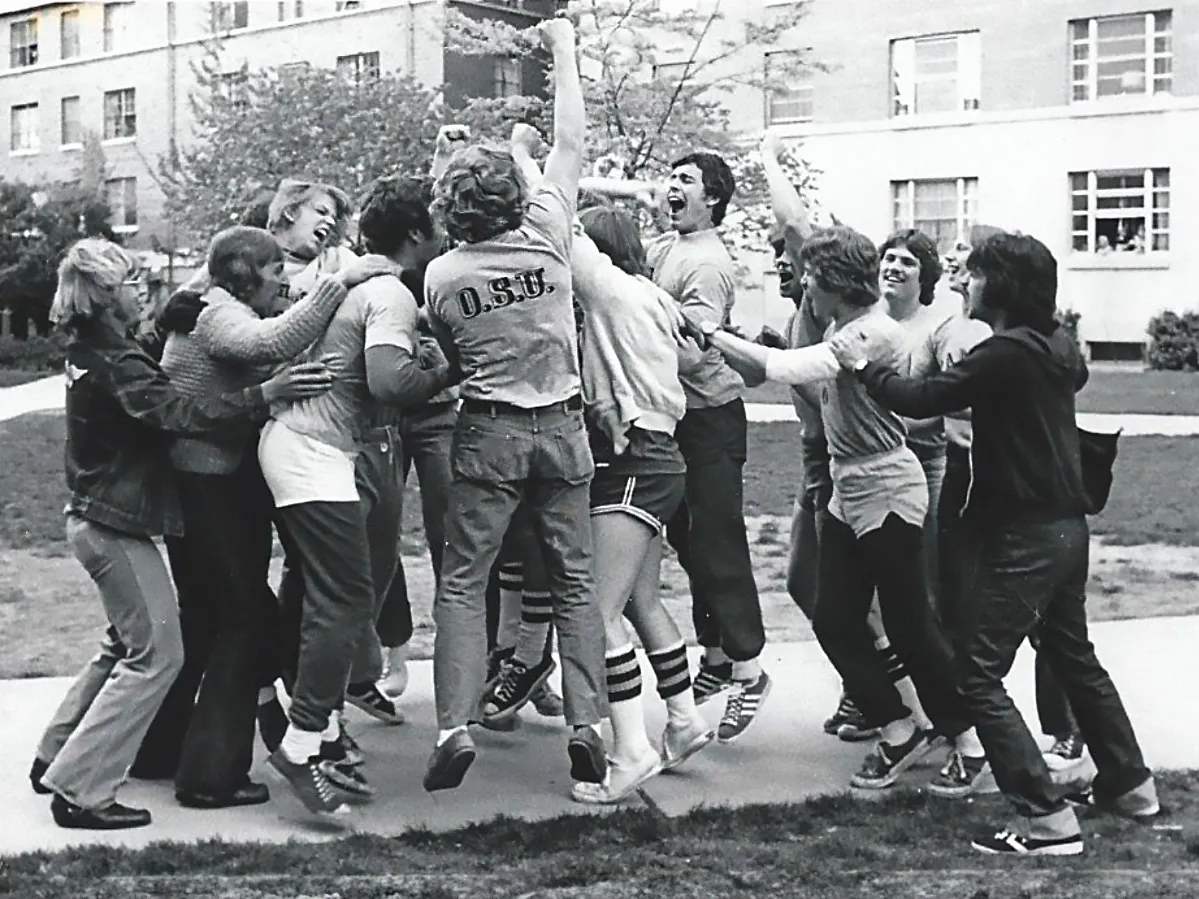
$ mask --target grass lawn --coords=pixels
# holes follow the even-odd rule
[[[1091,371],[1089,383],[1077,396],[1077,411],[1088,413],[1125,413],[1199,415],[1199,374],[1183,372],[1162,372],[1104,368]],[[789,388],[776,384],[766,384],[747,392],[747,402],[773,403],[790,403]]]
[[[0,368],[0,389],[10,387],[16,386],[45,378],[49,376],[47,372],[34,372],[4,369]]]
[[[801,804],[699,809],[673,820],[645,807],[603,815],[570,816],[536,823],[504,818],[449,833],[414,832],[394,838],[359,835],[321,844],[159,844],[137,851],[100,846],[12,857],[0,862],[0,896],[45,899],[220,896],[235,899],[302,896],[347,899],[550,897],[577,899],[732,897],[808,897],[812,899],[1049,899],[1097,899],[1115,897],[1182,899],[1199,893],[1199,774],[1169,771],[1159,777],[1159,790],[1169,810],[1152,825],[1139,825],[1087,810],[1080,815],[1087,846],[1084,856],[1062,859],[1007,859],[978,855],[969,848],[968,837],[1003,824],[1010,812],[997,795],[950,803],[904,789],[870,802],[844,795],[816,798]]]

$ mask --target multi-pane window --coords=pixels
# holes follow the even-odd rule
[[[935,240],[941,253],[948,253],[960,236],[968,232],[970,227],[977,222],[978,190],[978,178],[957,178],[955,179],[904,181],[892,182],[892,193],[894,209],[893,221],[895,229],[916,228]]]
[[[60,13],[60,53],[62,59],[69,59],[80,55],[80,10],[69,10]]]
[[[281,0],[277,4],[277,16],[279,21],[283,21],[288,17],[289,13],[294,18],[301,18],[303,15],[303,5],[302,0],[295,0],[295,2],[284,2]]]
[[[114,231],[121,232],[136,231],[138,226],[137,195],[137,186],[136,177],[111,179],[106,182],[106,198],[111,214],[109,221]]]
[[[1140,253],[1169,251],[1170,244],[1170,170],[1166,168],[1077,172],[1070,173],[1072,246],[1075,251],[1104,255],[1127,252]]]
[[[105,92],[104,97],[104,140],[136,137],[136,115],[135,90],[131,88]]]
[[[36,18],[32,17],[10,23],[10,67],[15,68],[35,65],[39,60],[38,45],[38,23]]]
[[[11,152],[38,152],[40,145],[38,122],[38,103],[17,105],[11,108]]]
[[[380,55],[378,51],[361,53],[338,57],[336,63],[336,70],[340,76],[350,83],[359,84],[371,80],[377,80],[380,75]]]
[[[496,59],[493,64],[493,87],[492,96],[496,98],[519,96],[522,92],[522,69],[520,60],[516,58],[501,57]]]
[[[891,51],[893,115],[898,116],[976,110],[980,107],[981,84],[981,41],[979,32],[965,32],[892,41]]]
[[[237,109],[243,109],[249,105],[248,73],[243,70],[229,73],[222,73],[217,76],[214,86],[219,99],[230,104]]]
[[[80,96],[75,96],[61,98],[61,112],[60,145],[65,146],[74,146],[82,143],[82,130],[80,112]]]
[[[1082,102],[1116,96],[1170,93],[1172,86],[1172,17],[1169,10],[1071,21],[1072,77],[1072,102]]]
[[[131,2],[110,2],[104,4],[103,13],[103,52],[114,52],[117,48],[117,44],[122,42],[129,25],[129,16],[132,6]]]
[[[248,12],[249,4],[243,0],[243,2],[221,2],[213,3],[211,7],[211,30],[217,34],[236,29],[245,29],[248,25]]]
[[[780,51],[766,54],[766,125],[812,121],[813,113],[813,85],[806,79],[797,80],[788,77],[786,86],[774,83],[771,78],[778,74],[772,72],[772,63],[781,63],[784,54],[794,55],[793,51]]]

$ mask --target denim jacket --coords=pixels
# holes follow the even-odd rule
[[[66,370],[67,377],[65,470],[70,497],[66,511],[118,531],[139,536],[182,535],[182,522],[168,450],[172,436],[208,433],[260,416],[267,405],[260,385],[235,393],[187,398],[176,390],[158,365],[137,343],[98,322],[81,323],[68,344]]]

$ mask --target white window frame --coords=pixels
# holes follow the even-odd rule
[[[61,149],[76,149],[82,147],[82,130],[81,99],[78,94],[61,98],[60,103],[60,127],[59,132]],[[77,134],[77,140],[67,140],[67,105],[69,101],[74,101],[75,115],[75,123]]]
[[[40,150],[40,111],[38,102],[11,105],[10,112],[10,156],[36,155]]]
[[[135,88],[124,88],[104,92],[103,104],[104,124],[103,143],[128,142],[135,140],[137,136],[136,92]],[[115,115],[110,114],[110,98],[116,101]],[[110,123],[113,127],[110,134]]]
[[[906,118],[914,116],[960,113],[977,111],[981,106],[981,34],[978,30],[927,35],[893,40],[891,44],[891,113],[894,118]],[[955,42],[955,67],[953,72],[921,76],[917,71],[920,47],[944,43],[951,40]],[[953,109],[923,110],[917,107],[917,94],[920,84],[952,81],[956,87],[957,100]],[[900,83],[905,79],[909,82],[906,86]]]
[[[492,72],[492,97],[498,99],[521,95],[523,86],[523,67],[520,59],[516,57],[501,57],[494,58]]]
[[[9,23],[10,53],[10,68],[24,68],[37,65],[40,58],[39,48],[38,19],[36,15],[14,20]],[[18,34],[22,35],[23,43],[18,43]],[[19,57],[23,57],[24,61],[19,61]]]
[[[1142,13],[1137,13],[1072,20],[1070,24],[1070,103],[1101,102],[1123,97],[1150,97],[1160,94],[1171,94],[1173,89],[1172,10],[1167,9]],[[1142,17],[1145,25],[1143,53],[1114,55],[1100,58],[1098,31],[1100,23],[1124,19],[1130,20]],[[1123,91],[1118,94],[1099,96],[1099,63],[1138,60],[1144,61],[1142,71],[1143,89]],[[1086,38],[1076,36],[1077,27],[1085,23],[1087,28]],[[1157,73],[1158,62],[1162,64],[1165,72]],[[1163,41],[1164,49],[1158,49],[1158,39]],[[1082,97],[1076,96],[1081,90],[1086,94]]]
[[[916,179],[891,182],[892,212],[893,229],[917,228],[916,205],[918,187],[935,184],[954,184],[956,189],[954,226],[956,231],[952,237],[939,243],[938,247],[942,254],[949,251],[948,242],[968,233],[971,226],[978,222],[978,187],[979,181],[976,176],[938,179]],[[927,235],[935,240],[936,234]],[[948,219],[939,219],[936,221],[948,221]]]
[[[367,51],[337,57],[335,67],[338,74],[348,82],[356,85],[379,79],[381,73],[380,56],[379,51]]]
[[[1071,200],[1070,221],[1071,247],[1074,253],[1102,257],[1110,255],[1143,257],[1170,253],[1170,169],[1166,167],[1094,170],[1068,173]],[[1143,249],[1139,251],[1122,249],[1118,243],[1102,253],[1098,246],[1098,221],[1142,220],[1146,232]],[[1101,177],[1125,177],[1142,176],[1142,186],[1100,189],[1097,183]],[[1139,199],[1142,205],[1099,208],[1099,199]],[[1083,209],[1076,208],[1079,199],[1084,199]],[[1079,239],[1085,239],[1085,248],[1079,248]],[[1085,220],[1085,232],[1078,226]]]
[[[211,7],[211,29],[214,34],[220,34],[243,29],[249,27],[249,5],[248,0],[234,0],[234,2],[214,2]],[[242,24],[237,24],[240,18]]]
[[[765,91],[765,125],[804,123],[812,121],[814,116],[814,86],[808,77],[801,82],[784,90],[773,90],[768,87]],[[766,52],[764,65],[765,75],[769,81],[771,58],[786,54],[798,55],[799,51],[782,50]],[[806,107],[806,113],[794,114],[779,114],[780,107],[785,109],[789,103],[802,109]]]
[[[139,229],[137,194],[137,177],[109,178],[105,183],[105,197],[111,212],[110,224],[114,233],[125,234],[136,233]],[[121,192],[120,203],[114,202],[114,192],[119,184]],[[131,190],[132,194],[132,221],[130,221],[130,210],[128,201]]]
[[[64,60],[75,58],[81,55],[81,18],[80,9],[67,9],[60,13],[59,22],[60,46],[60,58]],[[72,23],[72,28],[68,30],[68,23]]]

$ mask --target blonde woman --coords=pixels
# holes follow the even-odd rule
[[[54,793],[51,809],[55,822],[66,828],[117,829],[149,825],[151,812],[118,804],[115,794],[152,719],[180,669],[183,652],[175,593],[154,536],[181,534],[181,518],[167,451],[171,435],[207,433],[263,417],[270,402],[324,393],[333,379],[321,364],[298,365],[261,384],[232,393],[186,398],[174,389],[158,365],[127,335],[139,316],[137,291],[127,281],[134,262],[120,247],[103,239],[84,239],[70,248],[60,266],[51,319],[68,333],[66,475],[70,496],[67,508],[67,538],[74,553],[98,587],[109,625],[99,653],[78,676],[43,736],[29,777],[36,791]]]

